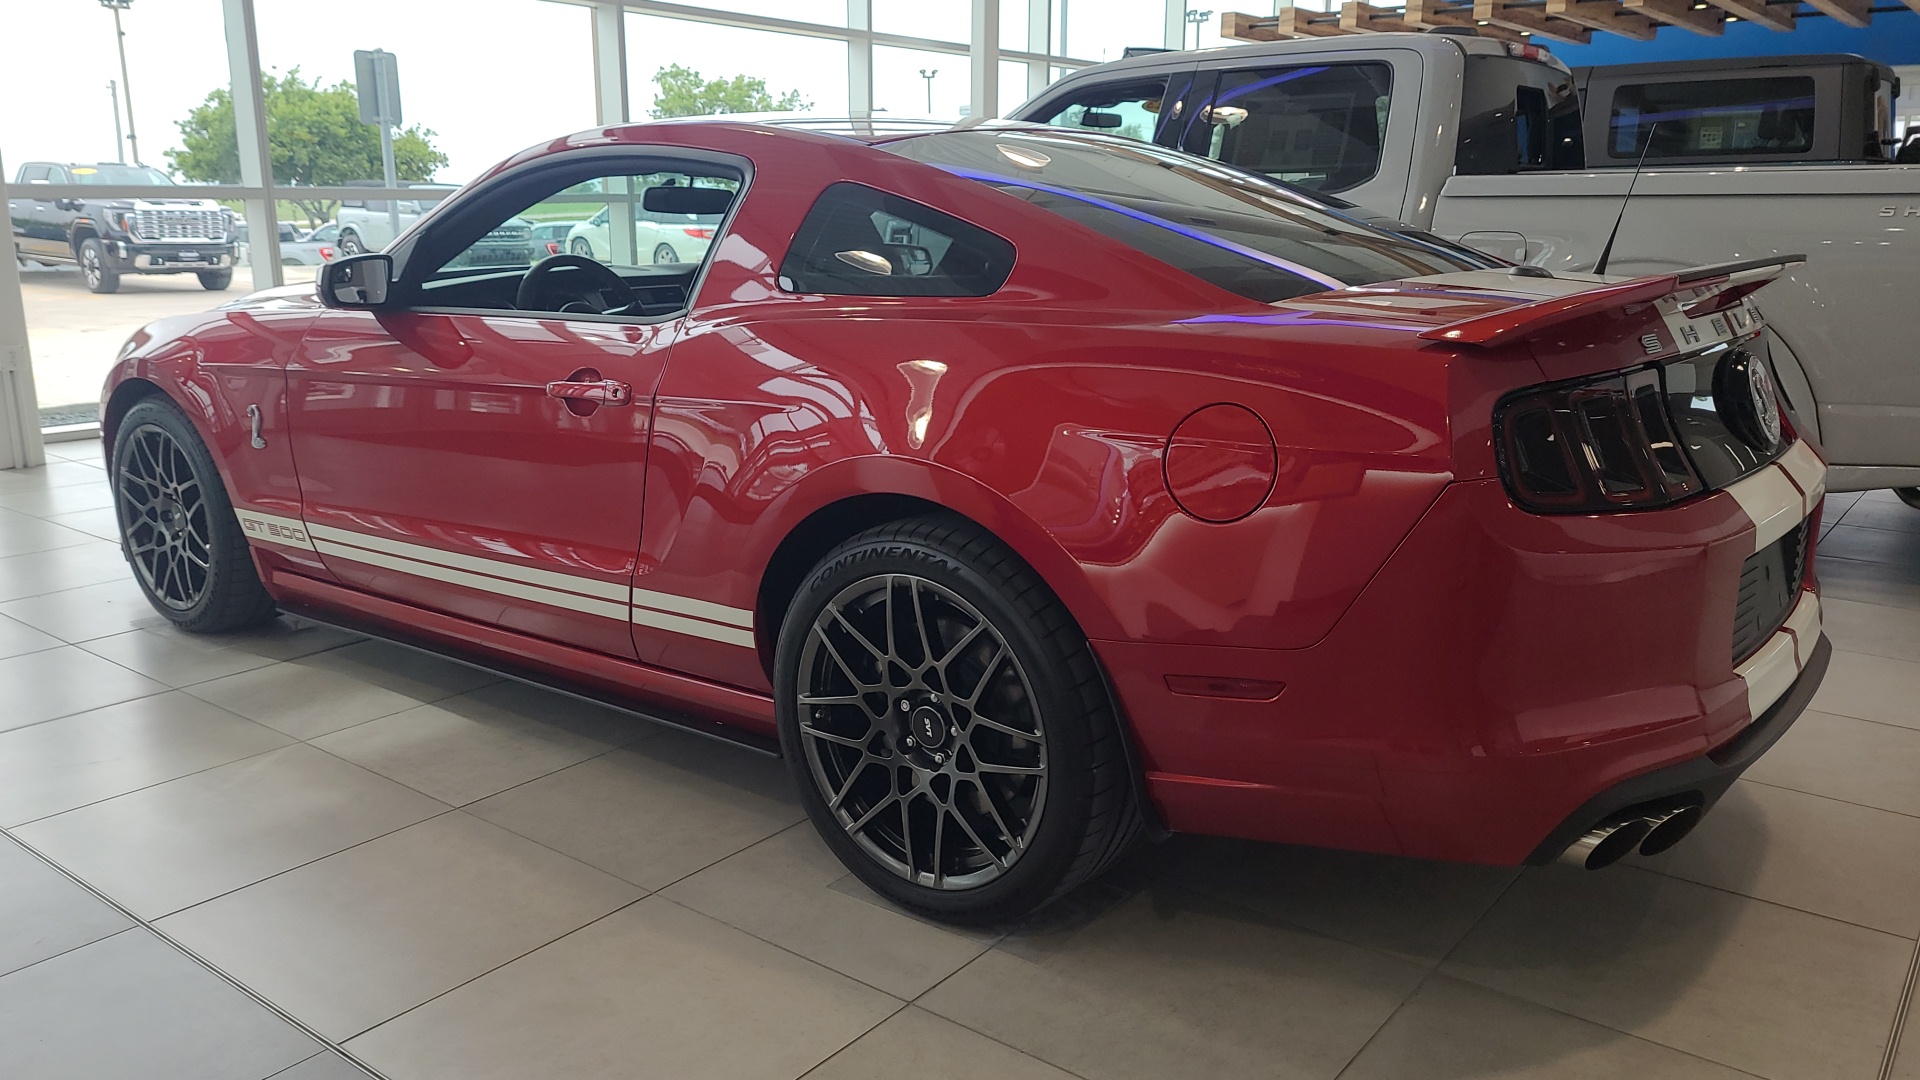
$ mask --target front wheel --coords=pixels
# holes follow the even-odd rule
[[[1895,495],[1908,506],[1920,510],[1920,487],[1893,488]]]
[[[570,253],[574,255],[589,258],[595,258],[590,242],[583,237],[575,237],[570,244]]]
[[[656,264],[674,264],[680,261],[674,249],[666,243],[661,243],[655,248],[652,261]]]
[[[217,271],[202,271],[195,274],[204,289],[210,291],[223,291],[229,288],[234,273],[230,268]]]
[[[152,607],[181,629],[199,634],[235,630],[271,617],[276,607],[259,580],[246,540],[212,458],[184,414],[167,399],[155,397],[138,402],[122,419],[111,454],[115,501],[123,551]]]
[[[348,256],[362,254],[367,250],[358,233],[352,230],[343,230],[340,236],[340,248],[343,256]]]
[[[1123,852],[1141,827],[1117,718],[1086,638],[1045,584],[997,539],[965,520],[930,516],[881,526],[845,542],[828,555],[800,588],[782,627],[776,658],[776,699],[782,747],[812,822],[841,861],[872,889],[917,912],[959,923],[995,923],[1023,917],[1094,877]]]
[[[99,294],[109,294],[117,291],[121,277],[108,262],[103,241],[92,236],[82,241],[79,251],[79,261],[85,282],[90,291]]]

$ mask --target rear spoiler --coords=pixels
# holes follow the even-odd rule
[[[1685,291],[1682,311],[1688,318],[1699,318],[1732,306],[1791,267],[1803,264],[1805,255],[1792,255],[1710,264],[1670,274],[1644,277],[1504,309],[1433,328],[1418,334],[1422,339],[1490,347],[1534,336],[1550,327],[1610,310],[1653,301]]]

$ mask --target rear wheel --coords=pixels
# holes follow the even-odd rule
[[[356,231],[348,229],[342,231],[340,237],[340,249],[343,256],[363,254],[367,249]]]
[[[776,694],[783,749],[810,817],[835,854],[872,889],[913,910],[956,922],[1001,922],[1027,915],[1095,876],[1123,852],[1140,829],[1118,723],[1088,643],[1059,601],[1031,570],[991,535],[963,520],[929,517],[882,526],[849,540],[830,553],[802,586],[783,625],[776,658]]]
[[[229,288],[234,273],[230,268],[216,271],[198,271],[196,275],[203,288],[209,291],[223,291]]]
[[[1894,488],[1894,494],[1910,507],[1920,510],[1920,487]]]
[[[676,253],[670,245],[661,243],[654,249],[653,260],[655,264],[672,264],[680,262]]]
[[[570,248],[571,254],[588,258],[594,258],[593,250],[589,241],[583,237],[576,237],[571,241]]]
[[[144,593],[156,610],[184,631],[207,633],[233,630],[271,617],[275,606],[261,584],[233,508],[209,453],[184,415],[168,400],[156,397],[137,403],[123,418],[113,447],[112,466],[116,507],[123,548]]]
[[[116,293],[121,277],[108,262],[104,242],[96,237],[90,237],[82,241],[79,251],[79,261],[85,282],[90,291],[100,294]]]

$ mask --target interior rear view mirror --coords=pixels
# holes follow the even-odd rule
[[[643,195],[642,204],[645,211],[661,214],[717,215],[725,213],[735,196],[735,192],[721,188],[666,186],[648,188]]]
[[[1123,126],[1124,120],[1119,114],[1089,110],[1080,118],[1079,125],[1086,128],[1107,129],[1117,129]]]
[[[381,307],[386,303],[393,274],[392,257],[384,253],[369,253],[336,260],[321,266],[318,282],[319,296],[324,306],[347,309],[369,309]]]

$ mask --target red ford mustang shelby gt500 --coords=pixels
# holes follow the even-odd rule
[[[943,918],[996,921],[1033,909],[1101,871],[1144,829],[1180,830],[1500,865],[1572,856],[1593,865],[1674,842],[1805,706],[1828,657],[1811,565],[1825,466],[1781,421],[1751,293],[1785,260],[1624,281],[1498,267],[1419,235],[1382,232],[1265,179],[1128,140],[1021,126],[860,138],[748,123],[678,122],[586,131],[522,153],[438,205],[387,251],[329,263],[316,289],[278,289],[138,332],[108,379],[104,414],[126,553],[155,606],[185,630],[228,630],[282,610],[380,635],[785,755],[813,821],[852,871],[896,902]],[[489,235],[511,218],[606,205],[613,263],[563,253],[514,267]],[[705,261],[654,266],[631,242],[639,212],[719,216]]]

